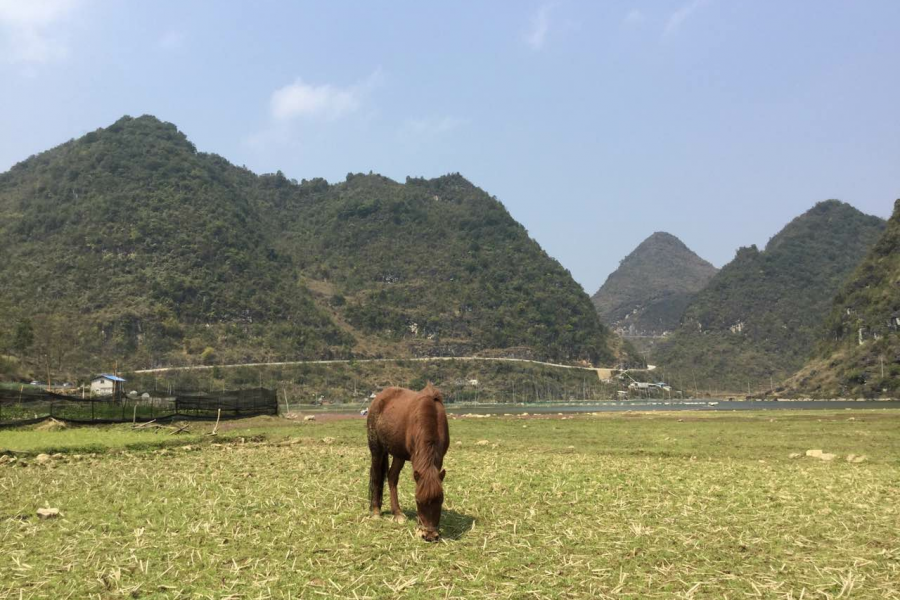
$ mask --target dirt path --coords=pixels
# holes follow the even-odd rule
[[[467,357],[441,357],[407,358],[340,359],[274,362],[229,364],[223,365],[202,365],[182,367],[164,367],[152,369],[144,369],[133,371],[137,374],[148,374],[196,370],[223,369],[245,367],[270,367],[304,365],[318,365],[362,363],[413,362],[453,361],[510,362],[532,364],[549,367],[589,371],[595,372],[600,380],[609,378],[612,374],[613,369],[559,364],[542,361],[527,359],[496,357],[482,357],[471,356]]]

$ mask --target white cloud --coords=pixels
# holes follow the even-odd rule
[[[365,98],[371,90],[379,84],[382,78],[380,68],[366,79],[350,86],[341,88],[330,84],[308,84],[299,79],[293,83],[278,89],[271,95],[270,108],[272,117],[280,122],[298,118],[324,118],[330,120],[336,119],[359,110]]]
[[[664,35],[668,36],[677,32],[682,25],[696,10],[709,3],[709,0],[694,0],[682,6],[669,17],[664,30]]]
[[[160,49],[168,51],[172,51],[177,50],[183,47],[186,37],[183,32],[173,30],[167,32],[158,40],[157,44]]]
[[[435,136],[447,133],[465,124],[468,120],[451,116],[444,116],[442,117],[429,117],[408,119],[403,123],[402,132],[407,135],[424,136]]]
[[[629,25],[635,25],[643,22],[645,18],[643,12],[637,9],[633,9],[625,16],[624,22]]]
[[[331,84],[310,84],[298,79],[293,83],[277,89],[271,95],[269,102],[269,122],[261,129],[244,138],[243,143],[255,151],[263,151],[270,147],[293,148],[300,148],[298,136],[303,131],[304,123],[311,121],[333,121],[361,110],[361,119],[369,118],[374,114],[372,110],[362,110],[370,93],[383,82],[382,70],[378,68],[371,75],[356,83],[342,88]]]
[[[64,58],[68,55],[67,43],[53,30],[55,26],[71,14],[80,5],[80,0],[0,0],[0,52],[7,63],[43,64]]]
[[[545,4],[539,8],[537,12],[531,17],[531,27],[525,38],[526,43],[537,51],[541,50],[545,44],[550,25],[550,11],[554,8],[554,4]]]

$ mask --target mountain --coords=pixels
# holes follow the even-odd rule
[[[900,392],[900,200],[897,200],[886,230],[836,295],[829,314],[822,329],[815,357],[789,382],[788,388],[795,393],[820,397],[849,396],[899,396]]]
[[[818,204],[792,221],[771,239],[762,252],[755,246],[739,249],[734,260],[721,269],[687,307],[678,328],[655,352],[653,360],[667,371],[668,377],[687,389],[739,391],[769,389],[773,383],[796,371],[813,350],[817,333],[837,291],[882,233],[886,224],[882,219],[864,214],[844,202],[829,200]]]
[[[298,183],[278,174],[258,176],[213,154],[200,153],[174,125],[145,116],[127,118],[21,162],[0,176],[0,306],[0,348],[32,363],[108,368],[117,359],[130,366],[181,363],[364,356],[404,356],[501,352],[545,359],[611,363],[610,335],[599,321],[588,298],[563,267],[547,255],[497,200],[457,175],[398,183],[377,175],[351,175],[335,186],[319,178]]]
[[[676,328],[687,305],[697,292],[701,290],[716,273],[717,269],[692,251],[675,236],[664,232],[655,232],[619,263],[619,267],[609,276],[601,288],[592,296],[592,300],[604,324],[627,336],[658,336]]]

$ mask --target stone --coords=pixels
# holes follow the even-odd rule
[[[806,457],[818,458],[824,461],[829,461],[833,460],[836,456],[835,454],[823,452],[820,448],[806,451]]]
[[[314,415],[308,415],[304,417],[304,421],[315,421],[316,419]]]
[[[37,511],[37,516],[41,519],[46,519],[55,518],[60,516],[60,510],[57,508],[38,508]]]
[[[51,457],[48,454],[42,453],[36,456],[34,460],[36,464],[45,464],[51,461]]]
[[[475,444],[478,446],[485,446],[490,444],[491,443],[487,440],[480,440]]]
[[[802,455],[800,453],[796,452],[795,453],[791,453],[789,456],[789,458],[794,459],[800,458]]]

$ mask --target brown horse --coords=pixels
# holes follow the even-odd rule
[[[436,541],[439,537],[438,530],[444,496],[442,484],[445,474],[442,465],[444,456],[449,446],[449,429],[441,392],[429,384],[419,392],[407,389],[392,387],[384,390],[373,400],[368,412],[367,425],[368,442],[371,453],[370,484],[370,509],[374,517],[380,517],[385,476],[388,480],[392,513],[399,523],[405,519],[398,502],[397,487],[400,473],[405,461],[411,460],[416,488],[415,494],[418,520],[417,533],[427,541]],[[394,456],[388,471],[388,455]]]

